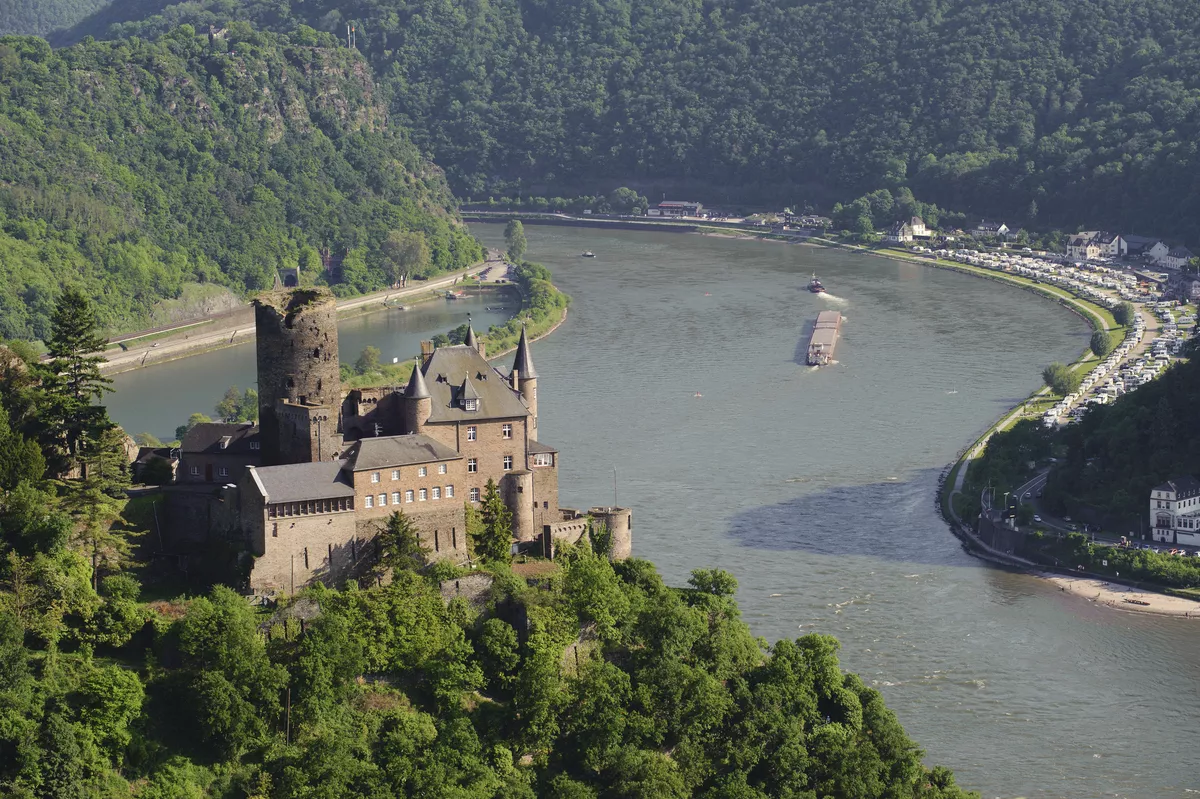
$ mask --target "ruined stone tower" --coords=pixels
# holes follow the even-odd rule
[[[336,307],[335,298],[326,288],[308,288],[267,292],[254,299],[257,340],[257,363],[262,456],[264,466],[329,460],[337,456],[341,443],[338,420],[341,398]]]

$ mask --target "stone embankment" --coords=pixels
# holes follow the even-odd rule
[[[106,360],[100,368],[107,373],[118,373],[252,340],[255,335],[254,310],[248,303],[243,308],[203,320],[192,320],[182,325],[124,336],[114,342],[119,345],[105,353]],[[414,302],[435,297],[438,291],[452,286],[486,264],[476,264],[469,268],[444,275],[400,289],[391,289],[339,301],[337,307],[340,316],[353,311],[363,311],[373,306],[379,309],[402,300]]]

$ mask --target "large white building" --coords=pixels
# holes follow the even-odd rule
[[[1200,482],[1189,475],[1165,482],[1152,489],[1150,500],[1150,524],[1153,540],[1164,543],[1200,545]]]

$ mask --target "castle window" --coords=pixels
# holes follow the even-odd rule
[[[470,489],[469,493],[469,497],[472,502],[478,502],[480,499],[480,489],[476,487]]]
[[[400,477],[400,472],[397,468],[396,470],[392,470],[391,475],[391,480],[398,480]]]
[[[454,498],[454,485],[447,485],[445,488],[445,494],[446,498]]]
[[[447,473],[447,464],[438,464],[438,474],[443,475]]]
[[[378,495],[378,506],[383,507],[387,505],[387,495],[383,493]]]
[[[410,503],[414,501],[414,491],[410,489],[405,491],[405,502]]]
[[[397,505],[401,503],[401,497],[400,492],[392,492],[391,501],[393,505]]]
[[[439,500],[441,497],[441,491],[440,487],[433,487],[432,490],[432,500]]]
[[[464,400],[464,410],[468,412],[476,412],[478,409],[478,399],[470,398]]]
[[[502,425],[502,437],[505,439],[512,439],[512,425],[508,423]]]
[[[227,467],[219,467],[218,474],[222,477],[228,477],[229,472]]]
[[[427,467],[421,466],[418,470],[418,477],[427,477]]]
[[[477,428],[474,426],[467,426],[467,441],[475,441],[477,436]]]
[[[190,466],[190,474],[194,476],[198,476],[200,472],[198,466]]]
[[[252,450],[260,450],[260,441],[250,441],[249,444],[249,448]]]
[[[428,492],[426,488],[421,488],[418,492],[418,501],[426,501]]]
[[[505,455],[503,458],[503,469],[507,471],[512,469],[513,461],[513,456],[509,455]]]
[[[367,495],[365,498],[365,508],[374,508],[374,497],[371,495]]]
[[[372,472],[370,478],[371,483],[380,483],[380,472]]]
[[[467,460],[467,469],[468,473],[477,473],[477,460],[473,458]]]
[[[533,465],[536,467],[542,467],[553,466],[553,453],[535,453],[533,459]]]

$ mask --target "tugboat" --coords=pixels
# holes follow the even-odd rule
[[[818,294],[827,292],[825,288],[814,273],[808,285],[808,289],[811,293]]]
[[[593,258],[596,257],[594,253],[590,251],[584,251],[581,255],[581,257],[589,258]]]

